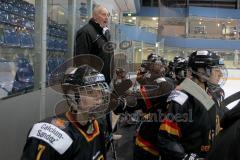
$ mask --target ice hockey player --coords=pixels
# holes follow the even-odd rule
[[[188,75],[187,76],[188,72],[188,60],[189,59],[185,58],[179,56],[175,56],[177,57],[174,57],[173,61],[170,61],[168,66],[168,70],[166,76],[172,78],[174,80],[177,85],[181,83]]]
[[[238,104],[233,108],[225,113],[220,123],[221,127],[223,128],[220,132],[215,138],[209,152],[208,160],[236,160],[240,159],[240,132],[239,128],[240,124],[240,102],[238,102]]]
[[[162,159],[171,159],[189,159],[206,158],[212,141],[214,137],[217,132],[218,125],[216,122],[217,118],[220,114],[224,112],[218,105],[217,100],[216,103],[209,111],[194,97],[187,93],[183,89],[182,91],[178,91],[172,92],[168,99],[169,104],[168,107],[168,116],[170,113],[172,117],[169,117],[163,120],[159,128],[159,144],[165,144],[159,146]],[[218,87],[218,84],[223,75],[222,72],[222,68],[224,64],[222,59],[215,53],[208,51],[196,51],[191,54],[189,58],[188,66],[192,74],[192,80],[200,86],[204,90],[208,93],[208,89],[211,83]],[[190,115],[189,119],[184,119],[185,115]],[[220,97],[211,97],[215,100],[214,98],[222,98]],[[213,89],[214,93],[218,90],[214,90]]]
[[[125,95],[128,90],[132,85],[132,81],[131,80],[126,78],[126,72],[124,68],[118,67],[115,72],[116,74],[116,78],[114,78],[112,84],[113,82],[112,86],[113,84],[113,89],[116,93],[117,95],[121,96]]]
[[[21,158],[23,160],[68,160],[80,159],[83,160],[101,160],[106,159],[105,137],[106,129],[106,124],[103,117],[109,108],[110,98],[110,91],[105,79],[104,75],[88,65],[83,65],[76,67],[68,67],[65,72],[63,80],[61,84],[61,89],[64,96],[69,107],[68,111],[59,115],[47,118],[39,122],[34,124],[29,133],[27,139]]]
[[[165,75],[166,69],[166,60],[154,53],[152,53],[148,55],[147,59],[148,60],[143,62],[140,69],[137,73],[137,79],[136,77],[137,82],[141,85],[145,85],[149,83],[147,82],[152,82],[154,80],[158,77],[163,77]]]
[[[220,121],[225,112],[228,110],[226,107],[221,107],[220,104],[223,100],[225,96],[224,90],[221,87],[224,83],[227,77],[227,72],[225,67],[224,66],[224,59],[222,58],[217,54],[213,52],[207,50],[203,50],[201,51],[197,51],[191,54],[190,58],[189,59],[189,65],[191,68],[192,76],[192,80],[205,90],[211,98],[215,101],[215,105],[211,108],[210,112],[211,124],[211,132],[210,136],[211,140],[212,141],[214,137],[218,134],[221,129],[220,126]]]

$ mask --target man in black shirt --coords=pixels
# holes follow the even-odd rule
[[[107,9],[105,7],[101,6],[96,6],[93,11],[93,16],[86,25],[81,28],[80,29],[77,33],[76,35],[75,50],[75,56],[81,55],[84,54],[91,54],[101,58],[104,64],[103,68],[101,72],[103,73],[106,78],[106,82],[109,84],[113,75],[113,69],[114,65],[113,58],[114,54],[113,52],[114,48],[114,44],[110,42],[110,33],[108,28],[107,27],[108,23],[109,13]],[[91,61],[91,59],[88,60]]]

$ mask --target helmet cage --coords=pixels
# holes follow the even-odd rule
[[[67,88],[64,92],[64,96],[66,99],[67,103],[70,107],[71,112],[75,113],[76,114],[87,115],[88,120],[90,120],[94,118],[98,118],[102,116],[108,111],[108,109],[110,101],[110,92],[109,87],[106,82],[101,82],[103,83],[98,83],[84,86],[67,84],[62,84],[63,88]],[[89,98],[87,97],[98,98],[98,103],[90,104],[92,105],[87,106],[82,102],[83,98]]]

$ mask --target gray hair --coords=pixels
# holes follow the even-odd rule
[[[106,9],[107,11],[107,8],[102,6],[103,5],[96,5],[93,10],[93,18],[97,17],[95,16],[98,15],[101,10]]]

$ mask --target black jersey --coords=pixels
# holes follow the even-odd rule
[[[24,160],[79,160],[102,160],[106,159],[105,156],[105,135],[104,137],[105,129],[105,125],[104,121],[98,120],[94,120],[86,125],[82,126],[78,123],[73,121],[70,111],[64,114],[54,117],[48,118],[38,123],[34,124],[28,135],[27,141],[25,145],[21,159]]]
[[[219,133],[221,129],[220,125],[220,121],[224,115],[225,112],[229,110],[226,106],[222,106],[220,105],[221,103],[224,99],[225,95],[224,91],[220,86],[212,85],[208,84],[208,88],[207,86],[206,91],[211,98],[212,98],[215,103],[213,107],[209,110],[210,119],[211,123],[211,133],[210,140],[213,141],[213,138]]]
[[[205,157],[209,148],[209,139],[208,139],[210,128],[209,119],[207,111],[201,103],[192,96],[180,91],[173,91],[168,100],[169,104],[167,108],[167,112],[159,112],[152,116],[151,121],[153,122],[144,122],[140,127],[136,139],[136,147],[135,151],[139,151],[136,155],[140,155],[145,152],[149,152],[148,157],[152,157],[150,160],[160,159],[156,157],[162,156],[160,157],[164,160],[179,160],[183,158],[186,154],[195,153],[201,157]],[[141,155],[134,159],[140,159]]]
[[[240,132],[239,128],[240,124],[240,101],[234,108],[226,112],[223,117],[221,121],[221,127],[223,128],[220,132],[215,138],[213,142],[213,144],[209,153],[209,155],[208,159],[211,160],[239,160],[240,158]]]
[[[160,130],[160,134],[163,138],[167,138],[170,144],[174,142],[180,144],[184,149],[185,154],[195,153],[201,157],[206,157],[207,153],[209,149],[209,141],[210,123],[209,114],[205,108],[197,99],[190,95],[181,91],[174,91],[169,97],[169,101],[170,103],[168,109],[168,118],[161,123]],[[164,148],[167,155],[175,150],[173,149]],[[183,155],[179,154],[172,159],[178,159]]]

